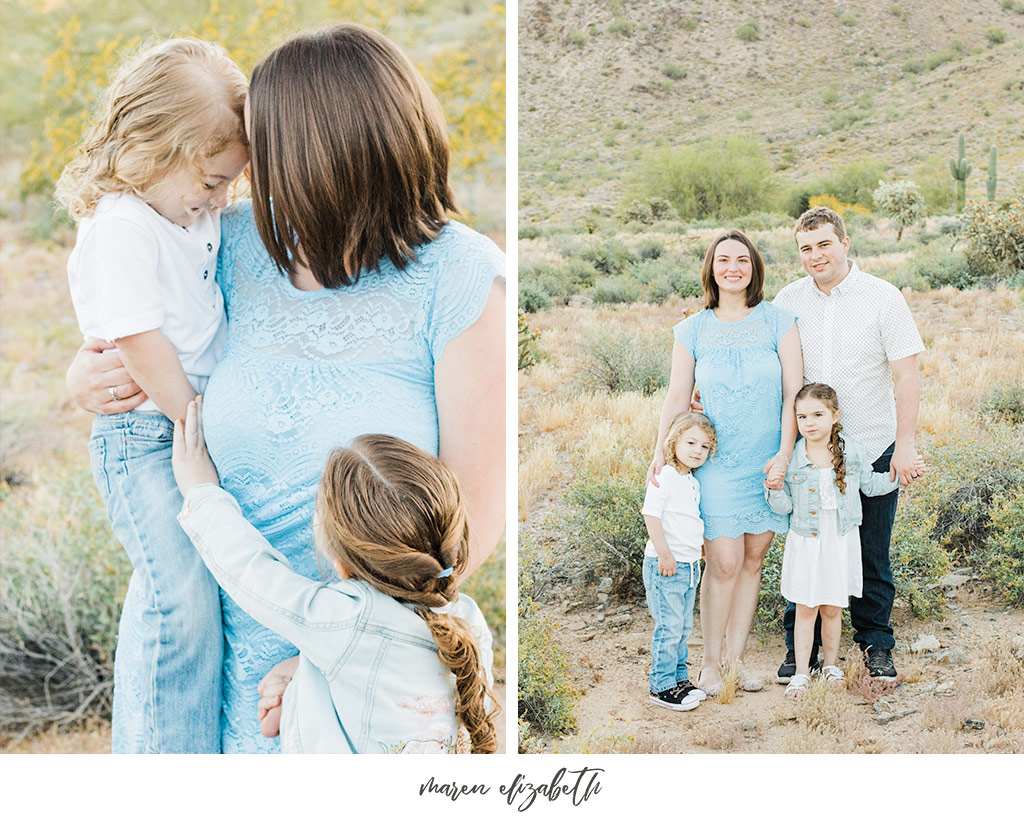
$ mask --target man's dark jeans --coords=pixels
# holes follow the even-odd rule
[[[891,533],[897,507],[898,489],[884,496],[870,497],[861,494],[863,519],[860,530],[863,576],[862,598],[850,598],[850,614],[854,632],[853,640],[862,648],[892,649],[895,643],[893,630],[889,623],[895,594],[889,554]],[[784,618],[785,637],[787,649],[794,650],[793,632],[796,612],[794,603],[787,603]],[[894,448],[894,443],[875,461],[872,468],[877,472],[888,472]],[[814,646],[820,645],[820,615],[815,627]]]

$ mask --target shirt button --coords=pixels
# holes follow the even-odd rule
[[[817,512],[813,510],[809,512],[811,515],[815,515],[816,513]]]
[[[204,276],[203,274],[204,280],[208,278],[208,270],[204,270]]]
[[[812,532],[812,536],[816,537],[817,536],[817,532]]]
[[[207,243],[207,246],[208,252],[212,252],[213,248],[211,243]]]
[[[814,492],[815,490],[814,488],[810,488],[809,492]]]

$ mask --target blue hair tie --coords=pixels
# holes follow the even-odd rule
[[[436,577],[439,578],[446,578],[452,575],[453,571],[453,567],[448,567],[440,572]]]

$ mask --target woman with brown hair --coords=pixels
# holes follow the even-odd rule
[[[266,57],[252,73],[248,111],[253,199],[225,210],[217,274],[228,316],[228,342],[205,392],[206,439],[223,487],[237,500],[246,519],[303,575],[316,578],[311,527],[318,479],[329,452],[363,434],[380,431],[409,441],[448,464],[462,485],[470,533],[465,575],[472,573],[494,549],[504,525],[504,257],[489,239],[446,217],[455,204],[448,180],[448,143],[441,108],[412,63],[386,37],[353,23],[296,35]],[[255,712],[259,682],[275,664],[296,654],[294,646],[248,617],[229,597],[223,597],[225,647],[222,746],[224,752],[276,751],[277,741],[261,737]],[[72,365],[67,383],[79,405],[96,412],[121,412],[142,400],[114,354],[87,343]]]
[[[700,510],[704,525],[705,568],[700,591],[700,611],[704,648],[698,687],[711,696],[722,686],[723,665],[739,668],[742,688],[753,692],[762,688],[761,680],[743,671],[741,659],[756,609],[763,560],[775,532],[787,529],[787,519],[771,511],[764,499],[764,474],[781,479],[797,438],[792,400],[802,383],[802,358],[795,316],[763,300],[764,265],[754,243],[740,231],[730,230],[717,237],[706,253],[701,272],[705,309],[676,324],[669,389],[662,410],[655,455],[648,473],[648,483],[655,483],[665,460],[661,445],[672,418],[689,407],[695,383],[699,386],[701,403],[718,436],[718,454],[693,473],[700,485]]]

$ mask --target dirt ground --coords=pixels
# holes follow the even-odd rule
[[[869,678],[845,631],[840,664],[849,676],[847,688],[827,686],[817,678],[801,702],[783,698],[784,686],[775,683],[775,672],[785,655],[782,638],[751,639],[744,659],[750,673],[764,679],[765,689],[754,694],[729,689],[690,712],[669,711],[649,703],[647,680],[653,624],[643,602],[611,609],[602,617],[597,610],[546,606],[541,611],[565,628],[559,638],[582,695],[577,705],[578,734],[544,744],[546,752],[763,753],[833,752],[846,753],[917,753],[1024,752],[1024,691],[1020,682],[1024,652],[1024,611],[976,598],[962,588],[948,593],[944,621],[924,623],[897,612],[894,616],[897,644],[894,659],[900,675],[896,683],[884,685]],[[689,643],[691,678],[695,681],[703,647],[698,623]],[[910,647],[929,634],[935,638],[928,651],[912,652]]]

